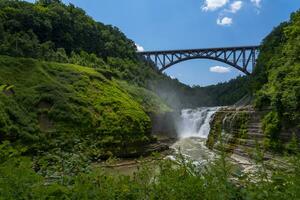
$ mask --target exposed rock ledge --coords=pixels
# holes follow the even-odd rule
[[[160,152],[160,153],[164,152],[171,151],[169,147],[174,143],[176,139],[174,138],[164,137],[166,138],[158,138],[156,142],[143,145],[134,148],[132,149],[134,150],[130,151],[119,152],[117,156],[118,158],[129,159],[140,158],[138,157],[144,156],[142,157],[148,156],[155,152]]]
[[[251,106],[245,106],[241,107],[229,107],[223,108],[216,112],[211,123],[211,130],[207,142],[207,146],[211,149],[215,151],[224,150],[229,153],[230,157],[234,163],[238,164],[246,171],[252,171],[255,167],[255,161],[258,157],[258,152],[263,150],[262,158],[265,162],[272,163],[276,162],[276,165],[284,166],[284,164],[279,157],[264,148],[264,142],[266,138],[263,132],[262,127],[261,120],[268,111],[258,111],[254,110]],[[287,132],[283,132],[280,136],[282,141],[287,142],[291,139],[291,133]]]

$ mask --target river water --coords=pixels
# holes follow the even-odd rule
[[[172,146],[176,153],[181,153],[185,157],[197,164],[201,165],[212,159],[214,156],[213,152],[207,148],[205,144],[210,131],[210,122],[214,114],[220,107],[202,107],[204,108],[190,109],[182,109],[180,119],[177,123],[178,141],[174,144]]]
[[[206,141],[209,134],[210,128],[210,122],[212,119],[213,115],[220,107],[202,107],[204,108],[190,109],[183,109],[181,112],[180,119],[175,123],[177,124],[178,140],[170,147],[176,151],[170,155],[166,157],[170,159],[175,159],[176,155],[180,154],[190,161],[192,161],[195,165],[199,166],[203,165],[214,158],[215,154],[210,150],[206,146]],[[107,168],[106,171],[114,174],[119,173],[132,176],[138,169],[139,164],[135,163],[131,165],[122,165],[123,163],[121,162],[119,167]],[[129,161],[123,161],[126,163],[134,161],[131,160]],[[151,162],[149,165],[152,166]],[[155,169],[155,167],[152,168]]]

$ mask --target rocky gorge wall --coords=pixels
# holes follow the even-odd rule
[[[168,112],[156,114],[150,114],[150,116],[152,124],[152,134],[154,135],[163,136],[171,138],[175,138],[177,137],[176,122],[179,120],[180,116],[180,111],[171,111],[173,112]]]
[[[211,128],[209,136],[207,142],[207,146],[211,149],[218,150],[222,149],[229,153],[238,155],[243,157],[254,158],[257,148],[266,150],[266,152],[264,156],[266,160],[270,157],[271,153],[267,147],[267,145],[269,138],[264,134],[262,120],[264,116],[268,111],[258,111],[254,109],[250,106],[245,106],[243,107],[227,107],[223,108],[216,112],[211,123]],[[279,135],[279,139],[283,147],[287,146],[291,142],[294,132],[299,142],[300,137],[299,133],[294,130],[283,129]]]

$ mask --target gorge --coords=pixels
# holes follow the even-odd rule
[[[260,51],[259,57],[255,60],[255,52],[231,49],[199,49],[180,51],[181,56],[163,51],[159,55],[168,62],[160,62],[165,67],[188,59],[214,56],[235,66],[241,61],[239,68],[250,76],[239,76],[226,82],[204,87],[187,85],[160,71],[155,62],[150,63],[137,52],[138,45],[116,27],[96,21],[82,9],[58,0],[39,0],[34,3],[18,0],[1,0],[0,5],[0,199],[110,199],[205,199],[212,200],[243,199],[300,199],[300,161],[299,152],[300,130],[300,10],[292,13],[290,19],[276,27],[253,51]],[[134,165],[134,171],[124,174],[111,170],[109,174],[104,165],[110,169],[120,162]],[[246,69],[251,59],[257,64],[251,72]],[[231,55],[235,61],[228,61]]]

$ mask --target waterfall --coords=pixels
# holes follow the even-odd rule
[[[195,137],[207,139],[210,129],[210,122],[213,115],[219,108],[220,107],[202,107],[204,108],[190,109],[185,109],[181,111],[181,115],[180,120],[177,125],[177,129],[179,138],[186,138]]]
[[[214,158],[215,154],[211,150],[206,147],[206,140],[209,134],[210,130],[210,122],[215,112],[221,108],[219,107],[202,107],[204,108],[190,109],[182,109],[181,114],[179,121],[177,123],[177,129],[179,140],[171,146],[175,151],[175,155],[170,155],[169,158],[174,160],[176,156],[179,153],[189,160],[194,161],[192,163],[200,166],[205,164],[210,160]]]

